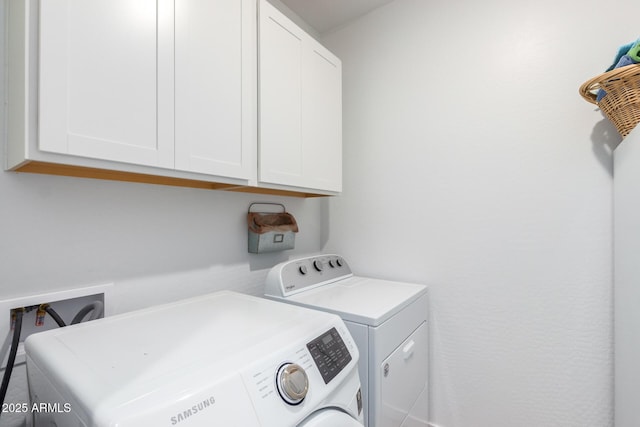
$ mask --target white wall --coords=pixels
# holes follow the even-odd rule
[[[619,47],[639,36],[623,17],[640,14],[640,3],[628,0],[608,5],[619,12],[620,20],[602,17],[603,3],[592,0],[522,2],[490,0],[479,3],[443,0],[398,0],[323,38],[326,45],[342,59],[344,76],[344,194],[330,201],[330,239],[325,249],[343,254],[357,273],[426,283],[430,286],[432,348],[431,421],[442,427],[604,427],[612,425],[612,278],[611,149],[620,139],[610,125],[578,93],[579,84],[608,67]]]
[[[615,393],[615,419],[617,427],[631,427],[640,425],[640,412],[638,408],[638,396],[640,396],[640,322],[638,306],[640,299],[640,287],[637,282],[640,275],[640,265],[637,258],[640,253],[640,240],[637,233],[640,228],[640,200],[638,196],[640,189],[640,128],[635,128],[615,150],[614,159],[615,171],[614,190],[614,306],[615,342],[614,351],[615,373],[614,387]]]

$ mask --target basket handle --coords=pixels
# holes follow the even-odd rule
[[[596,98],[597,96],[596,91],[601,88],[601,82],[624,78],[625,77],[636,74],[640,74],[640,64],[632,64],[623,67],[617,68],[599,75],[587,81],[581,85],[579,91],[581,96],[587,101],[597,105]]]
[[[251,210],[254,205],[267,205],[280,206],[282,209],[282,213],[286,212],[286,209],[284,205],[280,203],[266,202],[253,202],[255,203],[251,203],[248,210],[248,214],[249,213],[253,212]]]

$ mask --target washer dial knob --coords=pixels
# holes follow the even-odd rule
[[[316,270],[316,271],[321,272],[323,269],[323,265],[321,261],[319,260],[314,260],[313,263],[313,265]]]
[[[276,381],[278,392],[285,402],[291,405],[296,405],[302,402],[308,392],[309,384],[308,377],[305,371],[300,365],[293,363],[286,363],[280,367],[277,373]]]

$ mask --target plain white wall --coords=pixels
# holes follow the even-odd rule
[[[398,0],[322,38],[325,43],[343,62],[344,106],[344,193],[330,202],[330,239],[325,249],[343,254],[357,274],[421,282],[430,285],[431,321],[431,419],[439,427],[604,427],[612,425],[612,174],[611,149],[621,140],[612,127],[578,93],[579,85],[608,67],[619,47],[639,36],[623,17],[640,14],[640,2],[623,0],[606,6],[619,11],[619,21],[600,16],[604,3],[591,0],[522,2],[490,0],[479,3],[443,0]]]
[[[621,427],[631,427],[640,425],[640,412],[638,406],[638,397],[640,393],[640,322],[638,306],[640,299],[640,287],[637,282],[640,275],[640,265],[637,258],[640,253],[640,240],[637,235],[640,228],[640,150],[640,128],[636,127],[615,150],[614,159],[615,176],[614,185],[614,309],[615,338],[614,354],[615,374],[614,387],[615,403],[614,407],[616,426]]]

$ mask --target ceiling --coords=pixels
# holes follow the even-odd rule
[[[321,34],[341,26],[385,4],[389,3],[394,0],[279,0],[298,15],[307,23],[315,29]]]

